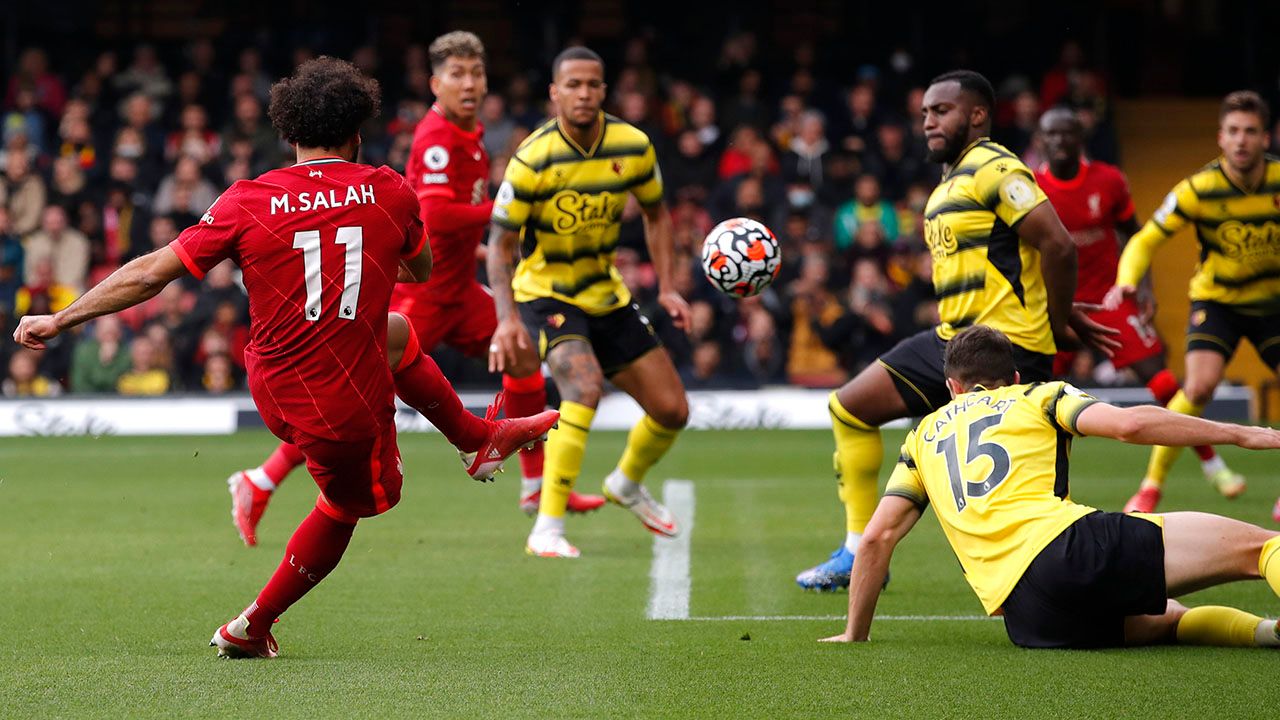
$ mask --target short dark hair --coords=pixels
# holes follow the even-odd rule
[[[430,45],[428,49],[429,62],[434,72],[438,72],[450,57],[454,57],[466,59],[477,58],[484,63],[486,59],[484,45],[476,34],[466,31],[452,31],[436,38]]]
[[[362,124],[380,113],[380,88],[377,81],[364,75],[350,62],[322,55],[299,66],[292,76],[276,82],[271,88],[268,115],[273,125],[288,143],[310,148],[334,148],[343,145],[358,133]]]
[[[552,66],[553,78],[558,77],[560,67],[565,62],[573,60],[583,60],[596,62],[600,64],[603,72],[604,62],[600,55],[594,51],[584,46],[572,46],[563,50],[554,58]]]
[[[985,325],[975,325],[961,331],[948,342],[944,356],[944,373],[946,377],[958,381],[966,390],[977,384],[1008,385],[1014,382],[1016,369],[1013,356],[1012,342],[1000,331]]]
[[[1255,114],[1260,118],[1264,131],[1270,130],[1270,111],[1268,103],[1256,92],[1248,90],[1243,90],[1230,93],[1224,99],[1220,107],[1219,122],[1230,112],[1245,112]]]
[[[994,89],[989,80],[979,73],[974,71],[961,69],[947,72],[937,76],[929,83],[932,85],[952,81],[960,83],[961,89],[977,96],[988,109],[990,113],[994,113],[996,103]]]

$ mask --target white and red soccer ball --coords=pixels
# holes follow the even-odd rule
[[[701,258],[705,275],[712,285],[725,294],[739,298],[755,296],[768,287],[776,278],[781,266],[781,252],[779,243],[773,233],[762,223],[748,218],[733,218],[720,223],[705,237]]]

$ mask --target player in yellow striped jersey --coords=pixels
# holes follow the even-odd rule
[[[847,586],[857,544],[875,506],[878,476],[883,450],[878,426],[890,420],[929,413],[950,400],[941,368],[945,345],[959,330],[977,323],[992,325],[1012,338],[1020,372],[1029,380],[1050,380],[1055,350],[1076,348],[1081,340],[1110,354],[1116,332],[1071,309],[1076,279],[1076,247],[1030,171],[1014,154],[988,139],[995,93],[983,75],[963,70],[937,76],[927,88],[922,109],[930,161],[943,163],[944,173],[925,208],[926,239],[933,257],[933,279],[941,324],[902,341],[829,397],[829,405],[836,445],[835,468],[846,519],[846,539],[827,561],[800,573],[795,582],[805,589],[831,590]]]
[[[1212,422],[1151,406],[1119,408],[1097,401],[1064,382],[1022,384],[1015,366],[1014,345],[1000,331],[977,325],[953,337],[946,350],[946,382],[954,401],[923,418],[904,442],[897,465],[856,554],[846,630],[826,641],[868,641],[874,610],[893,550],[931,504],[969,583],[989,615],[1002,615],[1012,643],[1031,648],[1083,648],[1164,643],[1280,647],[1276,622],[1228,607],[1185,607],[1170,598],[1225,582],[1262,577],[1280,595],[1280,533],[1216,515],[1188,512],[1144,516],[1101,512],[1072,500],[1067,479],[1072,437],[1090,434],[1135,443],[1230,443],[1251,449],[1280,449],[1280,431]]]
[[[1170,409],[1198,416],[1222,379],[1225,368],[1243,338],[1248,338],[1266,364],[1280,373],[1280,158],[1268,156],[1270,112],[1264,100],[1252,91],[1230,93],[1222,103],[1219,118],[1218,143],[1223,155],[1176,185],[1143,228],[1131,238],[1121,257],[1115,285],[1104,303],[1114,307],[1131,294],[1148,270],[1153,252],[1181,228],[1194,224],[1202,257],[1190,282],[1191,309],[1186,339],[1184,388],[1167,404]],[[1142,485],[1124,509],[1151,512],[1161,497],[1163,482],[1181,447],[1155,447]],[[1226,497],[1236,497],[1246,489],[1243,478],[1234,474],[1214,483]],[[1273,513],[1280,522],[1280,500]]]
[[[688,419],[685,391],[671,360],[634,303],[613,262],[628,193],[639,201],[644,219],[646,240],[658,279],[659,302],[678,328],[688,329],[689,307],[674,289],[675,262],[669,214],[663,201],[663,185],[652,144],[641,131],[601,111],[605,93],[603,60],[587,47],[570,47],[555,58],[550,96],[558,115],[523,141],[508,165],[494,205],[487,266],[499,321],[490,348],[490,370],[501,371],[535,346],[548,365],[562,397],[560,423],[545,444],[544,481],[537,520],[525,546],[529,554],[544,557],[578,557],[579,551],[564,538],[565,504],[580,471],[588,433],[606,378],[635,399],[645,413],[631,431],[617,467],[604,479],[604,496],[634,513],[648,530],[668,537],[677,534],[676,518],[641,485],[647,471],[665,454]],[[522,244],[523,258],[516,267],[517,246]]]

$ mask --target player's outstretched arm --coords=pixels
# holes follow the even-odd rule
[[[520,319],[516,308],[512,284],[516,262],[520,234],[494,223],[490,232],[486,262],[487,274],[493,296],[498,323],[489,348],[489,372],[503,372],[508,368],[518,366],[521,352],[530,350],[531,342],[528,333]]]
[[[658,280],[659,290],[658,301],[670,315],[675,326],[687,332],[690,328],[691,311],[687,303],[675,290],[675,273],[679,264],[675,256],[672,221],[665,203],[659,202],[649,206],[642,206],[646,241]]]
[[[1141,405],[1124,409],[1097,401],[1083,409],[1076,420],[1076,428],[1083,435],[1106,437],[1134,444],[1150,445],[1183,446],[1232,444],[1247,449],[1280,449],[1280,431],[1265,427],[1248,426],[1217,422],[1178,413],[1153,405]]]
[[[921,509],[912,501],[900,496],[886,495],[879,503],[865,531],[856,553],[851,575],[847,625],[844,633],[819,640],[823,642],[862,642],[869,640],[869,632],[876,605],[896,546],[914,526],[921,516]]]
[[[46,341],[69,329],[96,317],[116,312],[138,304],[156,295],[173,280],[188,273],[187,268],[172,248],[166,246],[134,260],[121,267],[66,308],[53,315],[26,316],[22,318],[14,334],[15,341],[29,348],[42,349]]]

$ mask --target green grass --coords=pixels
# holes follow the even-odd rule
[[[515,477],[487,486],[467,481],[439,436],[403,436],[406,496],[393,513],[361,524],[341,567],[276,626],[284,655],[272,662],[218,662],[205,644],[215,628],[248,604],[278,562],[288,536],[315,499],[314,487],[301,472],[283,486],[261,527],[261,547],[244,549],[230,525],[223,479],[232,469],[258,463],[274,442],[263,432],[211,438],[0,439],[0,717],[603,717],[767,717],[802,716],[1024,718],[1093,717],[1271,717],[1276,713],[1278,654],[1263,651],[1172,648],[1098,652],[1029,652],[1009,645],[999,621],[880,622],[867,646],[830,646],[814,642],[841,629],[840,621],[646,621],[652,540],[630,516],[613,507],[571,522],[569,536],[585,553],[580,561],[535,560],[521,553],[530,522],[515,509]],[[842,535],[826,432],[687,433],[651,479],[688,478],[696,482],[697,516],[692,538],[693,616],[842,615],[847,595],[801,593],[791,580],[797,571],[825,557]],[[981,612],[930,512],[899,550],[879,611],[888,615],[975,615]],[[1226,451],[1227,460],[1250,477],[1250,492],[1233,504],[1219,498],[1202,481],[1190,455],[1181,459],[1163,509],[1204,508],[1270,526],[1269,507],[1280,488],[1274,455]],[[1132,491],[1146,461],[1145,450],[1085,439],[1076,445],[1072,489],[1077,500],[1115,510]],[[1262,582],[1200,592],[1190,603],[1226,603],[1274,616],[1280,605]],[[617,458],[624,435],[593,434],[581,483],[590,491]],[[894,455],[902,433],[886,433],[886,451]]]

